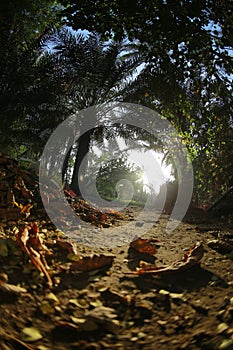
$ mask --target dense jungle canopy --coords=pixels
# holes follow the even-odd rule
[[[16,159],[24,157],[34,160],[39,160],[45,144],[54,129],[72,113],[99,103],[117,101],[141,104],[157,111],[174,125],[191,154],[195,176],[194,200],[199,204],[210,201],[226,189],[233,185],[233,112],[232,108],[233,2],[225,0],[180,1],[148,0],[112,0],[108,1],[90,0],[86,2],[67,0],[54,1],[48,0],[9,0],[0,3],[0,118],[1,122],[0,135],[0,149]],[[77,186],[77,171],[84,156],[92,145],[106,137],[110,139],[118,135],[126,139],[147,137],[129,128],[108,129],[103,127],[95,129],[84,135],[68,154],[63,171],[65,176],[69,169],[71,162],[74,166],[71,186],[75,190]],[[172,159],[167,153],[164,161],[172,163]]]

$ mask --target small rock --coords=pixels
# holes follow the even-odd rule
[[[171,293],[169,294],[171,298],[171,299],[179,301],[185,301],[183,293]]]
[[[52,302],[56,304],[59,304],[59,300],[55,294],[51,292],[50,293],[46,295],[46,299],[47,299]]]
[[[79,318],[72,316],[71,315],[71,319],[73,323],[80,325],[81,324],[83,324],[87,321],[86,320],[85,318]]]
[[[36,328],[32,327],[25,327],[22,331],[20,335],[20,337],[23,341],[28,342],[34,342],[42,338],[42,336],[38,330]]]
[[[136,342],[138,339],[139,338],[135,336],[130,339],[132,342]]]
[[[165,296],[169,296],[170,292],[169,294],[169,291],[162,289],[159,291],[159,294]]]
[[[217,328],[217,333],[219,334],[223,333],[229,328],[227,324],[223,322],[224,323],[220,323]]]
[[[219,348],[219,350],[232,350],[233,348],[233,340],[229,339],[224,339],[220,345]]]
[[[146,336],[147,335],[143,332],[139,332],[137,336],[138,336],[139,339],[145,338]]]
[[[135,225],[137,227],[141,227],[145,224],[142,222],[136,222]]]

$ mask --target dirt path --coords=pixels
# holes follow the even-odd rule
[[[44,242],[53,254],[46,258],[56,285],[50,289],[46,288],[44,277],[39,274],[26,256],[14,243],[12,230],[15,223],[3,223],[1,227],[0,254],[1,269],[0,273],[8,275],[9,283],[23,287],[28,292],[15,294],[0,289],[0,348],[5,350],[14,349],[36,349],[40,350],[81,349],[87,350],[112,349],[122,350],[133,349],[153,350],[198,349],[233,349],[233,254],[230,250],[222,254],[208,246],[208,241],[215,238],[219,232],[233,234],[232,226],[224,221],[210,220],[200,216],[180,224],[172,234],[167,234],[165,228],[169,217],[163,214],[143,237],[156,240],[156,252],[152,255],[140,253],[129,247],[128,243],[122,246],[103,249],[99,248],[94,249],[77,244],[77,256],[88,256],[92,253],[114,256],[113,264],[97,270],[82,273],[69,269],[71,257],[66,249],[55,242],[60,234],[46,222],[40,221],[40,231],[43,235]],[[201,263],[185,271],[159,277],[148,275],[139,276],[125,274],[139,266],[140,262],[155,264],[159,266],[171,263],[182,258],[185,252],[199,241],[203,243],[205,250]],[[137,220],[133,223],[143,231],[144,222]],[[131,208],[131,215],[137,216],[137,208]]]

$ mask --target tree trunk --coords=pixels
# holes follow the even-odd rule
[[[62,182],[64,183],[66,179],[65,180],[67,173],[66,175],[67,171],[67,168],[68,170],[70,156],[72,148],[72,146],[68,151],[65,157],[65,158],[62,168]]]
[[[79,145],[76,156],[75,161],[73,172],[71,185],[71,189],[78,195],[76,196],[80,196],[82,195],[81,190],[81,188],[84,182],[84,179],[85,171],[87,167],[87,157],[86,157],[89,151],[90,145],[91,137],[93,130],[89,130],[85,133],[79,138]]]

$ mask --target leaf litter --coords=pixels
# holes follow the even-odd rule
[[[137,348],[154,349],[155,343],[162,349],[183,349],[196,349],[201,339],[208,346],[231,346],[232,340],[233,305],[230,301],[233,295],[232,287],[233,283],[231,275],[227,274],[230,264],[226,261],[225,273],[228,277],[229,290],[224,299],[221,294],[216,307],[216,317],[210,321],[202,318],[208,316],[208,310],[198,302],[198,286],[201,282],[199,273],[205,274],[200,265],[201,261],[208,262],[208,255],[213,254],[212,250],[208,251],[208,244],[199,243],[195,234],[193,238],[197,242],[194,246],[191,238],[188,240],[191,248],[186,250],[182,258],[166,264],[152,264],[142,260],[158,259],[159,251],[164,239],[167,253],[171,247],[162,233],[163,229],[161,225],[154,232],[160,239],[136,237],[128,247],[116,250],[93,252],[64,237],[49,221],[44,214],[38,192],[38,180],[15,162],[0,154],[0,174],[1,178],[0,191],[1,199],[0,210],[1,218],[0,256],[1,264],[0,285],[1,305],[5,308],[6,294],[15,295],[20,302],[8,307],[12,314],[17,313],[17,309],[21,310],[24,300],[30,307],[24,307],[25,318],[18,317],[17,330],[11,326],[11,322],[3,316],[0,325],[8,331],[0,333],[0,346],[7,346],[13,349],[20,346],[24,349],[36,349],[48,345],[48,349],[53,348],[61,349],[86,348],[95,341],[101,349],[114,348],[117,340],[118,348],[126,349]],[[129,216],[113,210],[104,212],[75,197],[73,193],[67,190],[67,200],[75,209],[78,216],[94,225],[105,229],[112,225],[118,225],[118,220],[127,221]],[[222,279],[212,274],[206,280],[206,288],[212,294],[215,287],[221,293]],[[127,249],[133,249],[138,258],[136,269],[129,271],[127,265]],[[190,334],[191,327],[195,328],[200,337]],[[212,333],[208,326],[209,322],[218,331]],[[193,292],[190,285],[197,284],[197,292]],[[35,269],[41,275],[40,280],[36,278]],[[182,247],[179,243],[180,250],[173,256],[179,256]],[[198,328],[195,318],[204,328]],[[37,343],[35,348],[25,343]],[[25,321],[28,316],[31,320],[29,324]],[[140,277],[136,282],[135,275]],[[132,211],[129,218],[132,220]],[[8,281],[9,274],[11,283]]]
[[[158,274],[173,273],[183,271],[189,269],[199,263],[202,258],[204,254],[204,248],[202,244],[203,243],[197,242],[194,246],[189,249],[187,253],[185,253],[182,259],[174,262],[169,265],[161,266],[148,266],[141,268],[137,269],[137,271],[127,273],[130,274],[134,274],[138,275],[145,274]]]

